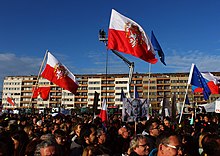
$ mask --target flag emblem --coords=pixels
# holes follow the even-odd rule
[[[57,63],[54,68],[55,76],[56,74],[57,79],[62,79],[62,78],[67,76],[68,74],[68,72],[62,64],[58,63]]]
[[[130,42],[133,49],[136,45],[140,45],[143,44],[144,40],[144,36],[143,32],[141,32],[138,26],[130,22],[128,22],[125,24],[125,28],[126,38],[128,38],[129,42],[129,44]]]
[[[60,62],[49,52],[47,52],[47,62],[45,67],[42,73],[41,74],[42,77],[52,82],[62,88],[69,91],[75,95],[78,87],[78,83],[75,76],[68,70],[68,68]]]
[[[128,54],[130,54],[147,62],[154,64],[158,61],[155,57],[155,55],[153,47],[147,35],[139,24],[128,18],[122,15],[113,9],[112,10],[109,27],[108,36],[108,49],[115,50]]]

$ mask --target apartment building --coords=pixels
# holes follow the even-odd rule
[[[65,90],[43,78],[35,76],[8,76],[4,78],[3,88],[2,95],[2,103],[4,108],[42,108],[63,107],[69,109],[76,108],[80,108],[84,106],[92,108],[94,101],[94,95],[95,91],[99,93],[99,97],[98,108],[101,108],[101,104],[103,99],[107,99],[108,107],[113,107],[122,108],[122,102],[120,101],[121,93],[122,88],[127,97],[133,97],[134,85],[136,86],[138,93],[140,98],[149,99],[151,106],[155,109],[159,109],[161,101],[166,97],[169,101],[175,94],[176,102],[182,103],[186,93],[188,77],[189,73],[160,73],[144,74],[134,73],[133,76],[132,81],[130,85],[130,94],[128,91],[128,83],[129,79],[127,74],[107,74],[75,75],[79,83],[79,87],[76,95],[74,95],[68,91]],[[50,90],[49,99],[45,101],[39,97],[35,99],[32,98],[32,89],[37,83],[39,87],[40,86],[49,86]],[[202,94],[192,94],[191,87],[189,87],[188,92],[188,96],[191,103],[203,104],[209,102],[216,100],[220,95],[211,95],[209,101],[205,101]],[[7,102],[7,98],[9,94],[15,102],[15,106],[13,106]],[[215,72],[217,73],[212,73],[216,76],[220,76],[220,73]]]

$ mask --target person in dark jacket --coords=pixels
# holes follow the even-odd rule
[[[127,153],[129,148],[129,144],[131,139],[130,140],[130,135],[128,129],[125,127],[121,127],[118,131],[118,137],[115,143],[115,148],[114,152],[116,156],[117,155],[118,156],[119,155],[121,156],[123,154]]]
[[[151,119],[153,120],[149,120],[146,127],[146,132],[149,134],[144,136],[146,136],[149,143],[149,147],[150,149],[148,150],[152,151],[155,147],[156,149],[156,139],[157,137],[160,133],[160,128],[157,120]]]
[[[80,133],[80,137],[78,137],[71,143],[70,150],[70,156],[78,156],[82,155],[83,151],[83,149],[84,149],[89,145],[93,145],[96,137],[96,132],[93,127],[90,126],[92,125],[86,124],[82,126]]]

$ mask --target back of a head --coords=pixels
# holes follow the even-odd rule
[[[39,139],[33,139],[35,140],[31,140],[27,145],[25,151],[25,155],[30,156],[34,155],[37,145],[43,141]]]
[[[165,132],[160,133],[156,140],[156,147],[158,148],[160,144],[169,144],[169,139],[171,136],[175,136],[179,139],[176,133],[168,131],[163,131]]]
[[[83,141],[85,137],[89,137],[92,132],[90,128],[91,126],[88,124],[86,124],[82,126],[80,133],[80,137],[81,141]]]
[[[202,140],[202,146],[204,153],[208,155],[209,156],[215,156],[219,155],[220,149],[220,137],[216,134],[207,134]]]
[[[46,134],[45,134],[40,137],[41,140],[47,140],[51,141],[56,142],[54,135],[50,133]]]
[[[110,156],[104,152],[99,146],[98,144],[98,146],[90,145],[86,147],[83,149],[83,151],[82,156],[89,156],[87,155],[92,156]]]
[[[36,147],[35,154],[33,155],[38,156],[42,155],[41,154],[42,149],[49,147],[54,147],[54,148],[55,152],[54,150],[55,155],[59,156],[60,154],[60,150],[59,152],[60,149],[57,144],[56,142],[49,140],[42,140],[39,144],[38,143]]]
[[[66,134],[63,130],[59,129],[58,129],[54,131],[54,136],[56,137],[60,136],[61,137],[65,137],[66,135]]]

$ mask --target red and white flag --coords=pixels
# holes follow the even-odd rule
[[[7,102],[13,106],[15,106],[15,102],[14,101],[10,95],[9,93],[7,96]]]
[[[78,87],[78,83],[74,75],[61,63],[49,52],[48,51],[47,62],[46,66],[41,74],[41,76],[57,85],[62,88],[69,91],[74,94],[76,93]]]
[[[155,53],[152,45],[147,35],[144,31],[141,26],[132,20],[122,15],[113,9],[112,10],[108,34],[108,49],[116,50],[128,54],[130,54],[143,60],[152,64],[153,64],[157,63],[158,59],[155,57]]]
[[[102,108],[100,112],[99,117],[101,118],[102,122],[103,122],[107,121],[108,117],[107,112],[107,106],[106,101],[107,100],[103,99],[102,106]]]
[[[31,98],[37,98],[40,94],[40,97],[44,100],[48,100],[50,91],[50,87],[42,87],[34,88],[34,86],[32,90],[33,94],[33,97]]]

